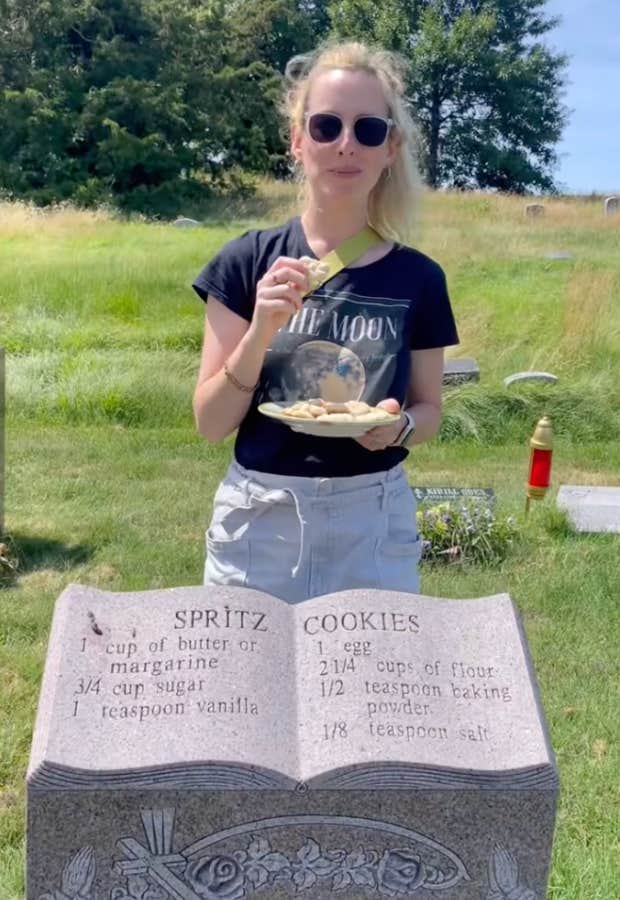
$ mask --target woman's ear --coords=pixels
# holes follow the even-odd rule
[[[296,125],[291,130],[290,152],[295,160],[300,161],[301,159],[301,142],[302,132]]]
[[[392,166],[398,157],[402,141],[400,135],[395,135],[390,138],[388,146],[388,157],[387,162],[388,166]]]

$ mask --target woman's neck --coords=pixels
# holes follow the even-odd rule
[[[319,258],[325,255],[344,241],[358,233],[367,225],[367,210],[366,205],[353,209],[345,207],[320,206],[312,202],[301,216],[301,221],[307,241],[313,251]]]

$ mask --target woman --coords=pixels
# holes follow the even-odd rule
[[[404,245],[415,211],[416,181],[411,120],[407,110],[399,63],[394,55],[355,43],[327,45],[290,88],[287,97],[292,156],[303,177],[305,195],[302,214],[275,228],[250,231],[226,245],[198,276],[193,287],[207,303],[208,320],[194,402],[197,427],[206,439],[218,442],[238,428],[233,462],[216,494],[207,541],[206,584],[234,584],[257,588],[291,602],[347,588],[372,587],[417,592],[420,543],[415,520],[415,503],[401,465],[409,446],[429,439],[439,430],[444,347],[458,342],[442,269],[426,256]],[[321,386],[335,381],[350,399],[360,399],[400,415],[394,423],[377,427],[357,439],[316,437],[302,434],[261,414],[256,407],[263,401],[293,401],[319,395]],[[382,240],[307,297],[311,285],[307,257],[319,259],[370,223]]]

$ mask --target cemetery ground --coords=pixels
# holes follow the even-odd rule
[[[109,215],[61,210],[42,215],[19,205],[0,206],[0,343],[7,351],[7,398],[5,532],[19,559],[19,573],[0,588],[0,898],[23,898],[24,780],[53,603],[69,581],[122,591],[200,583],[203,563],[203,533],[215,487],[229,460],[232,444],[209,446],[194,433],[191,398],[202,338],[203,309],[189,287],[192,277],[223,242],[248,227],[282,220],[291,198],[287,189],[268,187],[244,209],[215,211],[208,227],[180,229],[141,221],[119,222]],[[522,199],[462,194],[427,197],[422,215],[418,247],[441,261],[447,273],[462,342],[453,354],[477,359],[481,382],[446,390],[441,437],[412,451],[406,464],[410,484],[494,487],[499,515],[516,517],[519,536],[506,560],[495,567],[449,565],[422,570],[423,593],[459,599],[509,591],[522,614],[561,777],[560,806],[548,896],[553,900],[613,900],[620,882],[619,666],[620,537],[612,534],[575,534],[554,504],[560,483],[620,485],[620,218],[604,217],[600,201],[545,200],[546,215],[527,221]],[[551,489],[545,501],[533,503],[528,520],[523,513],[529,438],[539,417],[550,414],[556,431]],[[503,377],[528,368],[556,373],[558,384],[504,388]],[[545,255],[559,250],[573,258],[551,261]]]

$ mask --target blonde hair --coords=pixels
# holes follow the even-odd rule
[[[416,161],[417,134],[405,96],[405,79],[406,63],[398,54],[354,41],[325,43],[310,57],[303,60],[295,59],[289,73],[290,81],[285,100],[285,111],[290,128],[303,129],[308,98],[313,82],[320,73],[334,69],[347,69],[363,71],[375,76],[381,84],[389,110],[389,116],[394,122],[389,139],[398,141],[398,153],[389,173],[383,173],[369,195],[368,210],[368,223],[385,238],[403,243],[411,242],[417,217],[421,186]],[[303,206],[308,204],[309,194],[303,172],[299,172],[300,182],[300,201]]]

